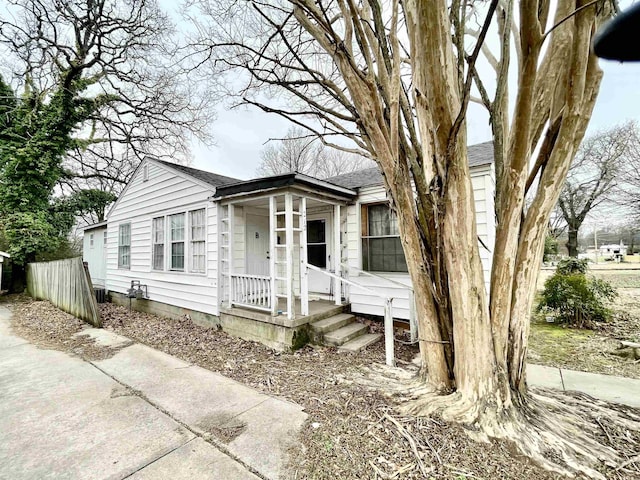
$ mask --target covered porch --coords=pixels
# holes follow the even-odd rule
[[[292,173],[219,187],[214,198],[218,200],[219,232],[219,291],[221,311],[251,317],[258,321],[291,327],[296,327],[342,307],[347,300],[347,290],[341,274],[341,265],[346,259],[346,206],[356,197],[356,192],[303,175]]]

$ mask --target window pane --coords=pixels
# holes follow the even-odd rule
[[[201,209],[199,210],[191,211],[190,214],[191,240],[198,241],[205,241],[205,209]]]
[[[164,270],[164,244],[153,244],[153,269],[158,270]]]
[[[326,244],[318,244],[316,245],[308,245],[307,250],[308,263],[317,267],[322,268],[326,268],[327,265]]]
[[[118,248],[118,267],[125,268],[130,268],[130,224],[120,224],[119,227],[119,232],[118,239],[119,237]]]
[[[206,257],[205,252],[205,242],[192,242],[191,261],[191,271],[201,273],[205,272],[205,261]]]
[[[171,241],[184,241],[184,228],[185,214],[176,214],[178,215],[173,215],[169,217],[170,219],[171,237]]]
[[[313,220],[307,222],[307,243],[326,243],[325,221],[323,220]]]
[[[184,270],[184,245],[183,241],[178,243],[171,243],[171,268],[175,270]]]

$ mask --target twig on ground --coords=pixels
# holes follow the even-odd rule
[[[639,461],[640,461],[640,455],[635,455],[637,456],[632,457],[619,465],[615,470],[618,471],[626,467]]]
[[[428,473],[423,461],[422,460],[418,451],[417,444],[413,437],[397,420],[387,413],[384,414],[386,419],[393,423],[401,434],[409,443],[416,459],[419,468],[422,474],[426,477]],[[438,455],[439,462],[441,463]]]

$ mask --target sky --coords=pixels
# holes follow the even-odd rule
[[[275,114],[270,114],[253,107],[245,107],[232,110],[228,110],[221,106],[218,110],[218,116],[211,126],[211,131],[216,145],[210,146],[194,143],[192,151],[194,167],[241,179],[253,178],[260,161],[260,152],[270,138],[280,138],[285,135],[290,125],[287,121]],[[604,75],[599,94],[588,129],[587,134],[610,127],[628,120],[640,120],[640,63],[625,63],[603,60],[599,60]],[[470,104],[467,126],[469,145],[491,140],[491,132],[487,114],[481,106]]]

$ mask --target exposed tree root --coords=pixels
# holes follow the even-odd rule
[[[613,406],[584,394],[559,392],[554,390],[540,389],[531,390],[526,398],[520,398],[511,405],[502,405],[496,401],[465,398],[459,393],[444,395],[438,393],[417,378],[416,372],[373,365],[358,382],[386,392],[401,401],[400,412],[406,415],[425,416],[437,414],[447,421],[463,424],[472,438],[479,441],[487,441],[491,438],[509,440],[525,455],[548,470],[572,477],[581,474],[597,479],[605,479],[603,470],[619,470],[635,460],[626,460],[629,456],[638,455],[638,451],[618,452],[602,422],[609,428],[630,432],[640,431],[640,413],[631,408]],[[640,450],[640,445],[635,445],[635,450]]]

